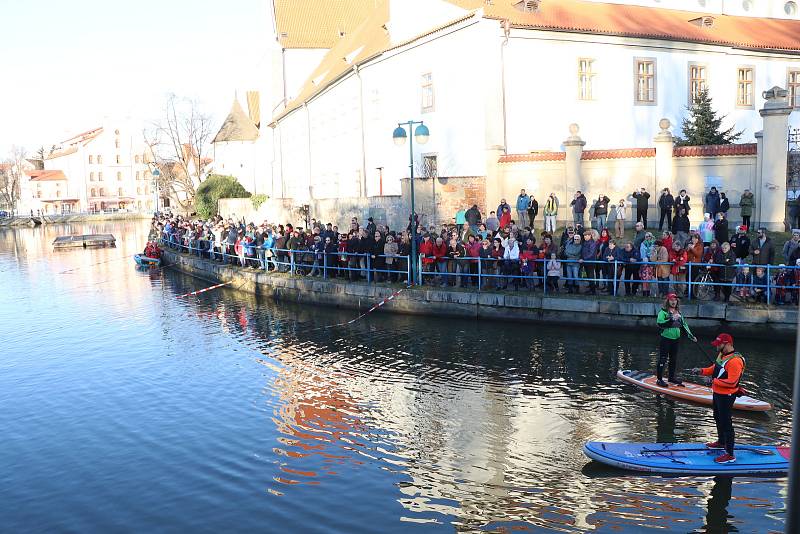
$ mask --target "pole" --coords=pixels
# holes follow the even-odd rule
[[[798,504],[800,497],[800,462],[798,458],[800,451],[800,334],[796,342],[792,415],[792,434],[788,492],[786,504],[787,515],[786,528],[785,532],[791,534],[798,531],[800,527],[800,508]],[[798,313],[798,328],[800,328],[800,313]]]
[[[417,227],[415,217],[415,197],[413,159],[413,121],[408,121],[409,133],[410,161],[410,181],[411,203],[411,218],[410,222],[411,228],[411,254],[414,259],[414,267],[412,283],[416,285],[419,283],[417,265]]]

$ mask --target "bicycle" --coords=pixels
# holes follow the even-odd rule
[[[709,269],[705,267],[701,269],[700,275],[693,281],[693,295],[699,300],[709,300],[713,297],[714,291],[714,282]]]

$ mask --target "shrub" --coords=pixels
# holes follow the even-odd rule
[[[210,175],[198,188],[196,193],[195,200],[197,214],[201,217],[205,219],[215,216],[218,212],[218,200],[225,198],[250,198],[251,194],[232,176],[218,175]]]
[[[254,210],[258,210],[261,205],[269,198],[266,194],[257,194],[250,197]]]

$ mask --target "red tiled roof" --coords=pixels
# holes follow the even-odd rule
[[[31,181],[63,181],[68,180],[62,170],[26,170],[25,174],[29,176]]]
[[[565,161],[565,152],[533,152],[528,154],[510,154],[504,155],[499,158],[499,163],[533,162],[538,161]]]
[[[623,159],[630,158],[644,158],[655,157],[656,153],[655,148],[631,148],[629,149],[597,150],[586,150],[582,152],[581,160]]]
[[[711,145],[675,147],[673,153],[674,157],[702,157],[725,156],[732,156],[757,155],[757,143],[750,143],[747,144]]]
[[[62,144],[72,144],[88,140],[93,138],[102,133],[103,127],[99,127],[94,129],[82,132],[63,141],[62,140]]]
[[[706,15],[701,13],[644,6],[589,2],[584,0],[544,0],[537,12],[524,12],[514,7],[514,2],[507,0],[498,1],[488,4],[483,0],[448,0],[453,3],[469,9],[483,8],[486,18],[510,21],[513,27],[552,30],[705,43],[761,49],[800,50],[800,21],[771,18],[744,17],[718,14]],[[711,27],[706,27],[697,20],[709,16],[713,21]]]

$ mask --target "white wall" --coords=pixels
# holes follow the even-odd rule
[[[229,142],[218,142],[213,144],[214,173],[219,174],[233,176],[241,183],[246,190],[254,194],[261,193],[266,193],[264,180],[258,180],[257,146],[256,141],[231,141]]]
[[[623,4],[691,11],[716,14],[722,13],[730,15],[758,17],[792,18],[797,20],[798,15],[792,16],[787,15],[784,10],[787,0],[751,0],[747,2],[743,0],[588,0],[597,2]],[[544,0],[545,2],[554,0]]]
[[[304,83],[311,75],[315,69],[320,63],[328,51],[327,49],[288,49],[283,51],[284,57],[286,93],[287,101],[291,101],[298,96]],[[277,100],[273,106],[278,104]],[[276,99],[280,100],[281,96]]]
[[[755,132],[762,128],[758,111],[764,104],[761,92],[775,85],[787,87],[787,66],[800,67],[800,57],[783,56],[700,45],[513,29],[506,55],[508,153],[524,153],[533,150],[557,150],[568,135],[567,126],[574,122],[580,125],[582,137],[590,141],[585,148],[653,147],[654,126],[662,116],[679,126],[687,111],[689,62],[705,63],[708,68],[708,82],[715,109],[727,117],[724,126],[734,125],[745,132],[739,142],[753,142]],[[634,105],[634,61],[636,57],[656,58],[657,68],[657,105]],[[755,105],[753,109],[736,109],[737,66],[755,66]],[[578,101],[578,58],[595,58],[594,101]],[[800,125],[800,113],[795,112],[790,119],[793,124]],[[601,145],[591,145],[592,140],[597,140]]]

